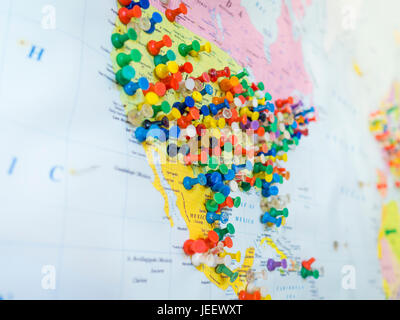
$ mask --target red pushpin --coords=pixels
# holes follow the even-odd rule
[[[174,22],[177,15],[178,16],[180,14],[187,14],[187,8],[185,4],[183,3],[181,3],[178,8],[173,10],[169,9],[166,9],[165,14],[166,18],[171,22]]]
[[[183,116],[177,120],[177,125],[181,128],[186,128],[190,125],[193,120],[197,120],[200,118],[200,114],[199,109],[195,108],[197,107],[193,107],[189,109],[188,115],[184,116]]]
[[[229,67],[226,67],[222,70],[217,70],[213,68],[208,71],[208,73],[212,82],[216,82],[220,77],[230,77],[231,74],[230,69]]]
[[[311,265],[315,260],[315,259],[313,256],[312,258],[308,259],[310,260],[302,261],[302,265],[305,269],[310,270],[311,270]]]
[[[190,240],[186,240],[183,246],[183,248],[184,252],[188,255],[192,255],[195,253],[203,253],[208,251],[208,247],[204,239],[195,240],[189,239]]]
[[[148,50],[151,55],[155,56],[159,54],[162,47],[170,47],[172,46],[172,42],[171,38],[168,35],[164,35],[162,39],[162,40],[159,41],[151,40],[148,42],[147,47]]]
[[[143,90],[143,94],[145,95],[149,92],[154,92],[157,96],[161,97],[165,95],[167,90],[165,84],[161,82],[156,82],[155,84],[151,83],[150,82],[149,89],[147,90]]]
[[[222,241],[221,241],[224,245],[226,247],[231,248],[233,247],[233,243],[232,239],[228,236]]]
[[[193,70],[193,65],[189,62],[185,62],[183,65],[179,66],[179,71],[182,73],[186,73],[190,74]]]
[[[210,230],[206,239],[205,238],[206,243],[210,249],[215,247],[217,244],[219,240],[219,236],[214,230]]]
[[[127,6],[131,4],[132,0],[118,0],[121,5],[126,7]]]
[[[128,9],[125,7],[120,8],[118,14],[119,18],[121,22],[122,23],[126,25],[130,22],[133,17],[138,18],[140,18],[142,14],[141,9],[138,5],[135,5],[132,9]]]
[[[197,78],[194,79],[200,81],[204,83],[206,82],[210,82],[210,77],[207,72],[205,72],[201,74],[202,75]]]
[[[179,71],[161,80],[165,85],[167,90],[173,89],[173,90],[177,91],[179,88],[179,84],[182,80],[182,75]]]
[[[260,291],[255,291],[255,292],[251,294],[244,290],[241,290],[239,293],[239,300],[261,300],[261,296]]]

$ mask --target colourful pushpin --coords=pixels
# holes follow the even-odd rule
[[[274,260],[270,258],[267,262],[267,269],[270,271],[274,271],[276,268],[281,267],[284,269],[288,268],[287,267],[287,260],[285,259],[280,260],[282,261],[274,261]]]
[[[137,2],[136,2],[133,0],[119,0],[119,3],[123,6],[127,7],[129,9],[133,8],[134,6],[138,6],[143,9],[147,9],[150,7],[150,3],[149,0],[140,0]]]
[[[228,223],[226,227],[227,228],[222,229],[218,228],[215,228],[214,230],[218,235],[221,242],[225,236],[225,235],[229,234],[233,234],[235,233],[235,229],[233,225],[230,223]]]
[[[229,78],[231,74],[230,69],[229,67],[225,67],[224,69],[220,70],[217,71],[217,70],[213,68],[208,71],[209,76],[210,74],[210,79],[212,82],[216,82],[220,77],[225,77]]]
[[[306,278],[310,276],[314,277],[316,279],[320,278],[319,277],[319,271],[317,270],[307,270],[306,268],[302,267],[301,270],[301,277],[305,279]]]
[[[230,281],[230,282],[234,282],[237,278],[239,274],[237,273],[239,272],[233,272],[227,267],[223,264],[221,264],[217,266],[215,270],[217,274],[224,274],[229,277]]]
[[[159,54],[161,49],[165,46],[166,47],[170,47],[172,46],[172,42],[171,38],[167,35],[164,35],[161,41],[150,40],[147,44],[147,48],[150,54],[154,56],[155,56]]]
[[[245,76],[249,76],[249,74],[247,70],[247,69],[244,68],[243,71],[235,75],[233,75],[239,79],[243,78]]]
[[[168,128],[169,126],[169,121],[168,117],[164,116],[161,120],[153,121],[147,120],[149,119],[144,120],[143,125],[145,129],[149,129],[151,126],[156,125],[160,127],[160,126]]]
[[[139,6],[134,6],[133,8],[129,9],[125,7],[121,7],[119,10],[118,15],[121,22],[122,23],[126,25],[130,22],[132,18],[140,18],[142,14],[141,9]]]
[[[224,251],[219,255],[222,257],[226,256],[227,255],[232,256],[230,257],[238,262],[242,261],[241,260],[241,253],[242,252],[238,251],[235,253],[231,253]]]
[[[161,97],[165,95],[166,93],[166,88],[165,84],[159,81],[160,82],[153,83],[155,84],[151,83],[149,85],[149,89],[144,91],[143,93],[146,95],[148,92],[152,92],[156,94],[159,97]]]
[[[111,41],[113,45],[116,49],[119,49],[123,47],[125,42],[128,40],[135,40],[137,39],[137,35],[136,31],[132,28],[129,28],[125,34],[114,33],[111,37]]]
[[[206,84],[202,90],[201,89],[200,94],[203,96],[208,95],[212,95],[214,91],[212,86],[208,84]]]
[[[162,105],[154,105],[152,106],[153,112],[153,117],[155,117],[161,112],[165,113],[163,114],[167,114],[171,111],[171,107],[168,101],[164,101],[160,104]]]
[[[196,240],[189,239],[185,241],[183,247],[184,252],[188,255],[192,255],[196,253],[203,253],[208,251],[209,249],[205,240],[204,239],[200,239]]]
[[[204,174],[200,173],[197,177],[198,178],[192,178],[188,176],[184,178],[183,183],[184,186],[186,190],[190,190],[192,189],[194,185],[198,184],[204,186],[206,185],[207,181],[206,177]]]
[[[311,270],[311,266],[312,264],[315,260],[315,259],[313,256],[312,258],[308,259],[310,260],[302,261],[302,265],[305,269],[310,270]]]
[[[181,2],[178,8],[173,10],[169,9],[166,9],[165,14],[166,18],[171,22],[174,22],[177,15],[182,14],[186,15],[187,13],[187,8],[185,4]]]
[[[147,33],[150,34],[154,32],[155,30],[155,25],[162,22],[162,16],[157,12],[153,12],[152,16],[149,21],[150,21],[150,28],[147,30],[143,30]]]
[[[146,90],[149,88],[149,84],[148,80],[144,77],[140,77],[137,82],[133,82],[131,81],[124,85],[124,90],[127,95],[132,96],[136,93],[138,89]]]
[[[200,49],[200,44],[197,40],[193,40],[193,42],[189,45],[185,45],[187,44],[182,43],[178,46],[178,50],[181,56],[185,57],[187,56],[189,52],[193,50],[198,52]]]
[[[272,223],[276,225],[276,227],[280,227],[282,222],[282,217],[276,218],[273,217],[266,211],[262,217],[261,223]]]
[[[120,69],[116,74],[116,80],[119,84],[123,86],[129,83],[130,80],[135,77],[135,70],[132,66],[128,65]]]
[[[211,51],[211,46],[210,42],[206,42],[205,44],[200,46],[200,50],[197,52],[193,50],[189,52],[190,55],[194,57],[197,57],[198,56],[200,52],[205,52],[210,53]]]
[[[239,300],[261,300],[261,295],[259,290],[258,292],[258,290],[253,293],[250,293],[244,290],[241,290],[239,293]]]
[[[158,78],[162,79],[166,78],[169,74],[170,73],[174,74],[174,73],[178,72],[179,68],[176,62],[174,61],[170,61],[165,65],[166,64],[161,64],[157,65],[155,69],[155,73]]]
[[[139,50],[135,49],[134,49],[132,50],[131,50],[130,54],[120,53],[118,54],[116,59],[117,63],[121,68],[127,65],[132,61],[136,62],[140,62],[142,56]]]
[[[206,217],[206,221],[210,224],[214,223],[216,221],[220,221],[220,223],[224,224],[228,222],[229,218],[228,214],[225,212],[220,213],[220,214],[213,212],[207,212]]]
[[[278,210],[275,208],[271,208],[269,212],[270,216],[276,218],[278,216],[285,216],[283,217],[287,218],[289,213],[287,208],[281,209],[283,210]]]
[[[181,73],[185,73],[189,74],[192,73],[193,69],[193,65],[189,62],[185,62],[183,65],[179,66],[179,70]]]
[[[173,61],[176,59],[176,55],[175,54],[172,50],[168,50],[166,54],[164,55],[156,55],[154,58],[154,63],[156,66],[160,64],[165,64],[169,61]]]

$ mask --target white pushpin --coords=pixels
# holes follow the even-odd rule
[[[204,264],[211,267],[214,266],[215,262],[215,257],[211,254],[196,253],[192,255],[191,260],[193,265],[197,267],[198,266],[201,264]]]
[[[215,265],[212,266],[215,267],[220,264],[223,264],[229,267],[230,266],[232,262],[232,258],[228,255],[223,257],[216,256],[215,261]]]

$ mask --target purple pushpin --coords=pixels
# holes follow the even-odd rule
[[[287,267],[287,260],[285,259],[280,260],[282,261],[274,261],[274,260],[270,258],[267,262],[267,269],[270,271],[274,271],[276,268],[281,267],[284,269],[288,268]]]

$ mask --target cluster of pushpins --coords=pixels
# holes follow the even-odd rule
[[[226,209],[241,206],[241,198],[232,196],[236,191],[248,192],[253,188],[262,195],[261,207],[263,211],[260,221],[268,228],[282,226],[289,214],[286,205],[289,201],[288,197],[279,195],[279,185],[290,178],[290,173],[282,166],[287,160],[287,152],[297,146],[301,138],[308,135],[308,124],[316,120],[314,107],[306,108],[301,100],[295,101],[293,97],[274,101],[262,82],[249,82],[249,72],[245,69],[233,75],[228,66],[218,70],[212,66],[193,76],[193,65],[187,61],[180,66],[175,62],[177,54],[186,59],[188,56],[201,58],[202,54],[211,52],[212,48],[208,41],[202,45],[195,39],[190,44],[180,43],[176,53],[171,49],[173,41],[169,35],[162,35],[161,39],[153,39],[148,42],[146,48],[154,63],[154,80],[141,77],[134,81],[136,73],[130,62],[140,62],[142,55],[136,48],[127,53],[119,53],[115,59],[120,68],[116,73],[116,81],[130,97],[142,90],[144,101],[128,113],[128,121],[136,127],[135,138],[140,142],[160,142],[165,148],[166,157],[197,168],[197,177],[185,177],[182,182],[185,189],[189,191],[195,188],[209,188],[213,194],[204,204],[207,212],[205,218],[211,229],[204,239],[188,239],[183,246],[184,253],[189,256],[194,266],[204,265],[215,269],[216,273],[234,282],[240,274],[229,269],[233,259],[240,263],[241,255],[226,252],[224,248],[232,248],[233,242],[231,236],[236,232],[233,224],[229,222],[229,214]],[[133,19],[139,19],[139,26],[145,33],[152,34],[163,18],[157,11],[148,19],[140,19],[143,11],[150,7],[148,0],[118,0],[121,6],[118,12],[119,20],[128,27],[126,34],[114,33],[111,38],[113,46],[117,49],[123,48],[126,41],[138,39],[132,23]],[[264,291],[253,283],[258,276],[251,274],[247,290],[240,293],[240,299],[258,299]],[[165,9],[165,18],[173,24],[177,16],[188,14],[187,8],[182,2],[177,9]],[[287,268],[286,260],[276,261],[268,259],[267,269],[271,272],[277,268]],[[172,91],[177,100],[171,105],[164,97],[168,91]],[[204,105],[205,96],[212,102]]]
[[[302,278],[304,278],[304,279],[311,276],[318,280],[319,276],[319,271],[316,269],[312,269],[311,265],[314,263],[315,259],[313,257],[308,260],[304,261],[302,261],[302,265],[300,273]]]
[[[396,105],[388,105],[383,108],[375,112],[370,115],[370,129],[382,148],[384,153],[384,158],[394,178],[396,187],[400,189],[400,108]],[[377,187],[380,187],[378,183]]]

